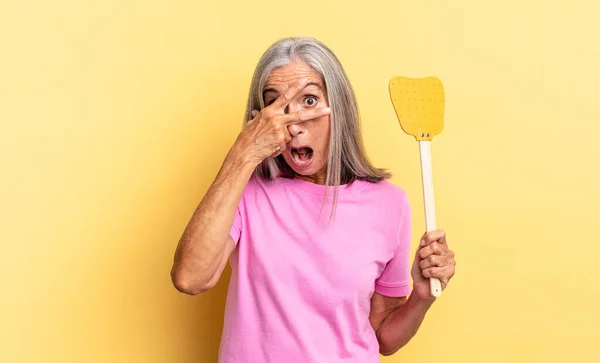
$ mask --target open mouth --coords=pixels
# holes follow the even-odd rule
[[[308,147],[303,147],[299,148],[292,148],[291,153],[292,159],[295,164],[300,167],[305,167],[309,166],[312,162],[313,154],[313,150]]]

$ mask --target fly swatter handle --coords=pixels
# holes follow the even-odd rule
[[[423,189],[424,202],[426,222],[426,229],[428,232],[436,229],[435,206],[432,173],[432,169],[430,145],[430,141],[419,141]],[[442,292],[441,283],[439,279],[435,278],[430,278],[431,294],[436,297],[440,296]]]

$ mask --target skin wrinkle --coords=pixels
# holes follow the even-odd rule
[[[297,178],[318,184],[324,185],[326,180],[327,165],[330,131],[330,117],[327,115],[316,119],[308,120],[287,127],[293,139],[287,144],[287,148],[282,154],[285,161],[292,169]],[[306,77],[308,84],[290,101],[285,113],[298,112],[312,108],[329,106],[323,81],[318,73],[313,70],[305,61],[295,60],[286,66],[277,68],[272,71],[268,78],[263,91],[265,105],[268,105],[301,79]],[[306,168],[298,168],[292,160],[292,149],[300,146],[310,147],[313,151],[311,167]],[[316,98],[317,102],[311,104],[306,102],[310,95]]]

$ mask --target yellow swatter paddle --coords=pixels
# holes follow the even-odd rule
[[[434,135],[438,135],[443,130],[445,99],[444,89],[440,80],[435,77],[415,78],[401,77],[391,78],[389,85],[391,99],[402,129],[406,133],[415,137],[420,146],[421,169],[426,223],[426,231],[436,230],[436,224],[432,172],[430,143]],[[431,294],[436,297],[440,296],[442,291],[439,279],[430,278]]]

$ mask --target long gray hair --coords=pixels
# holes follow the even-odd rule
[[[325,84],[329,106],[331,110],[330,116],[331,128],[329,144],[327,169],[325,185],[334,187],[332,218],[337,200],[338,186],[350,183],[356,180],[365,180],[371,182],[377,182],[392,176],[384,169],[375,168],[368,159],[365,152],[360,127],[360,119],[354,91],[340,62],[333,52],[324,44],[316,39],[308,37],[291,37],[279,40],[270,46],[262,56],[257,65],[252,79],[246,111],[245,120],[252,119],[251,111],[264,109],[263,89],[270,74],[275,68],[284,66],[295,60],[300,60],[305,62],[318,73]],[[293,172],[281,155],[276,158],[269,157],[256,168],[255,173],[264,180],[270,180],[280,176],[291,178],[295,177]]]

